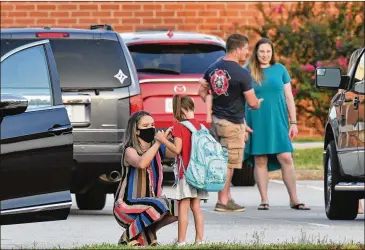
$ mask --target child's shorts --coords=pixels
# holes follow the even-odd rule
[[[200,190],[193,187],[189,185],[186,181],[185,177],[183,177],[183,178],[179,180],[176,186],[176,198],[177,200],[181,200],[187,198],[198,198],[202,200],[206,200],[210,197],[209,196],[208,192],[204,190]]]

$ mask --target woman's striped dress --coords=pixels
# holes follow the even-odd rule
[[[142,246],[150,245],[156,238],[156,231],[153,224],[161,219],[166,213],[174,216],[178,215],[177,201],[172,199],[162,197],[162,191],[163,169],[161,160],[165,153],[166,148],[163,144],[147,169],[141,169],[125,165],[123,159],[122,174],[122,179],[115,196],[114,215],[117,221],[122,227],[126,229],[122,235],[120,241],[127,243],[133,240],[137,240]]]

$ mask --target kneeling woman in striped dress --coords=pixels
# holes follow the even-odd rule
[[[134,113],[130,116],[124,138],[124,144],[122,152],[122,178],[116,193],[113,213],[117,221],[125,230],[119,240],[118,244],[127,244],[131,246],[140,246],[157,245],[157,241],[156,232],[161,228],[176,221],[178,212],[177,201],[162,196],[162,190],[163,168],[161,162],[166,153],[168,157],[174,158],[162,143],[154,140],[155,136],[155,130],[154,121],[150,114],[144,111]],[[169,139],[171,136],[171,129],[161,133]]]

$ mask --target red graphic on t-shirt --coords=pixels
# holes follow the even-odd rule
[[[214,92],[218,95],[222,95],[223,93],[225,96],[229,96],[228,95],[227,91],[229,86],[229,81],[231,78],[227,71],[226,70],[216,69],[210,75],[210,82]]]

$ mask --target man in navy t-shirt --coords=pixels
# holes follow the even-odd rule
[[[209,86],[213,95],[213,112],[214,116],[220,119],[225,119],[236,124],[244,124],[244,109],[246,101],[243,93],[252,89],[252,78],[247,70],[242,68],[239,64],[234,61],[220,59],[210,67],[204,75],[204,79],[210,83]]]
[[[244,207],[237,204],[231,199],[230,186],[234,169],[238,169],[242,168],[243,155],[245,143],[244,107],[246,102],[251,109],[258,109],[262,100],[256,97],[252,84],[252,79],[250,73],[240,65],[240,62],[245,61],[248,53],[248,38],[239,34],[232,34],[227,38],[226,47],[227,53],[225,57],[212,64],[206,72],[201,82],[202,83],[199,90],[199,94],[205,102],[208,96],[212,93],[213,101],[212,109],[213,117],[213,122],[211,126],[216,132],[222,146],[228,149],[228,168],[225,188],[218,193],[218,200],[215,209],[217,211],[244,211]]]

